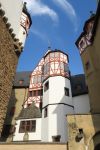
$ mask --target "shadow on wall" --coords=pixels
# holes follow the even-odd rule
[[[2,141],[6,142],[8,137],[10,137],[12,140],[12,136],[15,129],[14,126],[13,119],[16,107],[15,108],[17,100],[15,96],[15,90],[13,89],[11,94],[11,98],[10,98],[7,110],[7,114],[5,119],[3,128],[0,141]]]
[[[58,134],[53,136],[56,138],[56,136],[59,136],[60,137],[58,142],[67,142],[68,140],[68,125],[66,117],[67,114],[73,114],[74,110],[74,108],[72,104],[71,103],[72,100],[68,97],[66,95],[66,98],[64,94],[61,100],[60,100],[58,105],[56,105],[56,107],[54,111],[52,112],[57,115],[57,133]]]
[[[91,139],[89,143],[89,147],[88,150],[100,150],[100,114],[94,114],[96,115],[92,115],[92,119],[94,128],[94,132],[95,132]]]

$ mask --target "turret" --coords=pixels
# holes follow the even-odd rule
[[[72,98],[71,93],[70,80],[68,62],[68,55],[63,52],[59,50],[54,50],[56,51],[49,51],[44,57],[43,76],[43,96],[42,115],[42,141],[47,142],[66,142],[67,140],[67,135],[65,131],[67,130],[66,127],[66,114],[69,114],[73,112]]]
[[[89,92],[90,101],[91,113],[100,113],[99,100],[100,102],[100,49],[99,51],[100,45],[100,12],[100,0],[99,2],[96,15],[92,14],[92,15],[86,22],[84,26],[83,31],[79,38],[77,39],[76,44],[79,49],[83,65],[85,73],[87,83]]]

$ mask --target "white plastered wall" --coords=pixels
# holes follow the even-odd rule
[[[86,114],[90,112],[90,107],[89,98],[88,94],[86,94],[82,95],[73,97],[74,111],[75,114]]]
[[[40,141],[41,139],[41,118],[37,118],[35,119],[27,119],[17,120],[16,123],[16,127],[15,125],[16,130],[13,137],[13,141],[23,141],[23,138],[25,133],[19,133],[20,121],[26,120],[24,121],[29,120],[36,120],[36,131],[34,132],[28,132],[29,138],[29,140],[35,140]]]
[[[25,42],[26,36],[26,32],[24,35],[23,32],[25,32],[24,28],[20,25],[20,21],[23,7],[23,3],[22,0],[0,0],[1,6],[2,4],[2,8],[5,12],[5,16],[8,18],[8,23],[12,24],[11,25],[10,29],[11,27],[13,30],[14,35],[15,33],[17,40],[18,38],[20,42],[22,42],[23,47]]]
[[[44,116],[44,111],[45,107],[43,110],[42,117],[42,141],[48,142],[52,142],[52,136],[55,136],[60,135],[61,137],[60,142],[66,142],[68,138],[67,135],[67,131],[66,114],[72,114],[73,112],[72,97],[70,84],[70,80],[61,76],[54,76],[56,77],[51,77],[47,80],[45,81],[43,85],[47,82],[49,81],[49,89],[43,93],[43,107],[47,106],[48,110],[48,115],[45,119]],[[64,87],[65,87],[69,88],[69,96],[65,96]],[[61,103],[63,104],[60,104]]]

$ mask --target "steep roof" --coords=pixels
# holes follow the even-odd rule
[[[41,114],[40,109],[35,106],[34,103],[34,101],[29,107],[25,108],[23,108],[19,115],[17,119],[26,119],[37,118],[41,118]]]
[[[30,80],[30,76],[32,72],[31,71],[27,71],[25,72],[17,72],[15,76],[14,85],[12,85],[16,88],[18,88],[21,87],[19,88],[24,87],[29,87]],[[20,82],[21,81],[23,82]]]
[[[88,93],[88,91],[85,80],[85,75],[83,74],[79,74],[77,75],[71,76],[71,84],[72,92],[72,96],[75,96],[84,94]],[[30,76],[32,72],[31,72],[25,71],[27,72],[17,72],[15,78],[14,84],[14,88],[20,88],[25,87],[23,88],[28,87],[29,87],[30,77]],[[22,84],[20,84],[20,80],[23,80]]]
[[[88,93],[88,89],[85,81],[85,75],[83,74],[79,74],[77,75],[71,76],[71,86],[72,92],[72,96],[76,96],[84,94],[87,94]]]
[[[93,20],[94,20],[94,23],[92,33],[91,42],[93,43],[95,35],[97,30],[98,24],[100,17],[100,0],[99,0],[97,9],[96,14],[94,14],[91,16],[90,17],[85,23],[83,29],[83,31],[80,35],[75,43],[78,48],[78,44],[80,40],[82,37],[82,35],[83,37],[86,33],[85,29],[87,24]]]

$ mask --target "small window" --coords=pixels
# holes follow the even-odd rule
[[[60,142],[60,140],[61,136],[59,135],[55,136],[52,136],[53,142]]]
[[[13,116],[15,112],[15,107],[13,107],[15,106],[11,107],[10,114],[10,116]]]
[[[25,80],[19,80],[19,84],[22,85],[24,81]]]
[[[81,40],[80,45],[81,48],[83,48],[84,44],[84,42],[85,41]]]
[[[85,64],[86,70],[88,70],[90,69],[90,62],[89,61]]]
[[[47,81],[44,86],[44,92],[48,90],[49,88],[49,81]]]
[[[33,92],[33,96],[37,96],[37,90],[34,90]]]
[[[36,130],[36,120],[29,120],[25,121],[21,121],[20,124],[19,133],[30,132],[35,132]]]
[[[29,91],[29,96],[32,97],[32,91]]]
[[[42,112],[42,102],[41,100],[40,105],[39,107],[41,112]]]
[[[82,134],[83,134],[83,129],[81,128],[79,128],[79,133]]]
[[[65,87],[64,89],[65,91],[65,96],[69,96],[69,89]]]
[[[43,94],[43,90],[38,90],[38,96],[42,96]]]
[[[47,117],[48,115],[48,111],[47,106],[44,110],[44,117]]]
[[[65,72],[69,72],[69,69],[68,64],[64,63],[64,70]]]

